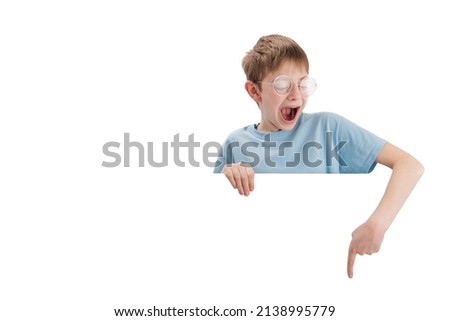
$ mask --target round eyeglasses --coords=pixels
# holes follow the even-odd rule
[[[291,90],[293,85],[296,85],[304,96],[311,96],[315,91],[317,87],[317,84],[314,78],[308,76],[302,79],[300,83],[296,83],[289,77],[285,75],[281,75],[276,77],[273,82],[258,82],[264,84],[272,84],[275,92],[280,95],[287,95]]]

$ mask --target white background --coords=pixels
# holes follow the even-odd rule
[[[448,12],[443,1],[379,1],[368,4],[361,1],[242,1],[238,3],[207,1],[14,1],[0,3],[0,188],[0,320],[116,320],[113,308],[194,307],[246,308],[256,312],[257,305],[335,305],[336,311],[331,320],[429,319],[440,320],[448,318],[449,261],[448,256],[448,127],[450,57]],[[413,154],[427,170],[387,234],[379,254],[357,258],[353,280],[346,277],[347,251],[351,232],[371,214],[384,191],[390,171],[380,166],[370,175],[261,175],[256,177],[256,189],[250,197],[241,197],[221,175],[212,175],[208,166],[177,168],[171,160],[167,168],[138,167],[136,156],[131,167],[102,168],[102,145],[109,141],[123,142],[124,132],[129,132],[133,141],[154,142],[156,152],[178,132],[184,141],[192,132],[202,145],[209,141],[222,142],[230,131],[259,121],[258,109],[243,89],[245,77],[240,64],[243,56],[263,34],[280,33],[295,39],[306,51],[310,60],[310,74],[318,80],[318,91],[308,102],[307,113],[323,110],[337,112]],[[201,150],[196,151],[197,160],[201,161]]]

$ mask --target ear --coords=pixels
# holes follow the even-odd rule
[[[252,81],[248,80],[247,80],[245,84],[245,88],[247,92],[252,99],[259,104],[261,101],[261,96],[260,91],[257,87]]]

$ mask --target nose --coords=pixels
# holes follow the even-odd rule
[[[303,102],[304,98],[304,96],[299,87],[299,85],[295,84],[292,86],[291,87],[288,96],[288,100],[292,101],[296,101]]]

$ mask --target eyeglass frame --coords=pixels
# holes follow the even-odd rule
[[[301,79],[300,83],[295,83],[292,78],[286,75],[279,75],[271,82],[263,82],[259,81],[258,83],[263,84],[272,84],[272,87],[275,93],[280,96],[285,96],[289,94],[293,87],[293,84],[297,86],[302,94],[308,97],[314,94],[315,91],[317,87],[317,84],[316,79],[308,75],[305,77]],[[278,92],[275,88],[275,84],[277,80],[278,79],[283,77],[289,79],[290,83],[290,85],[286,93],[283,94]],[[309,95],[307,95],[302,91],[301,86],[302,82],[306,80],[313,80],[315,85],[315,87],[313,93]]]

